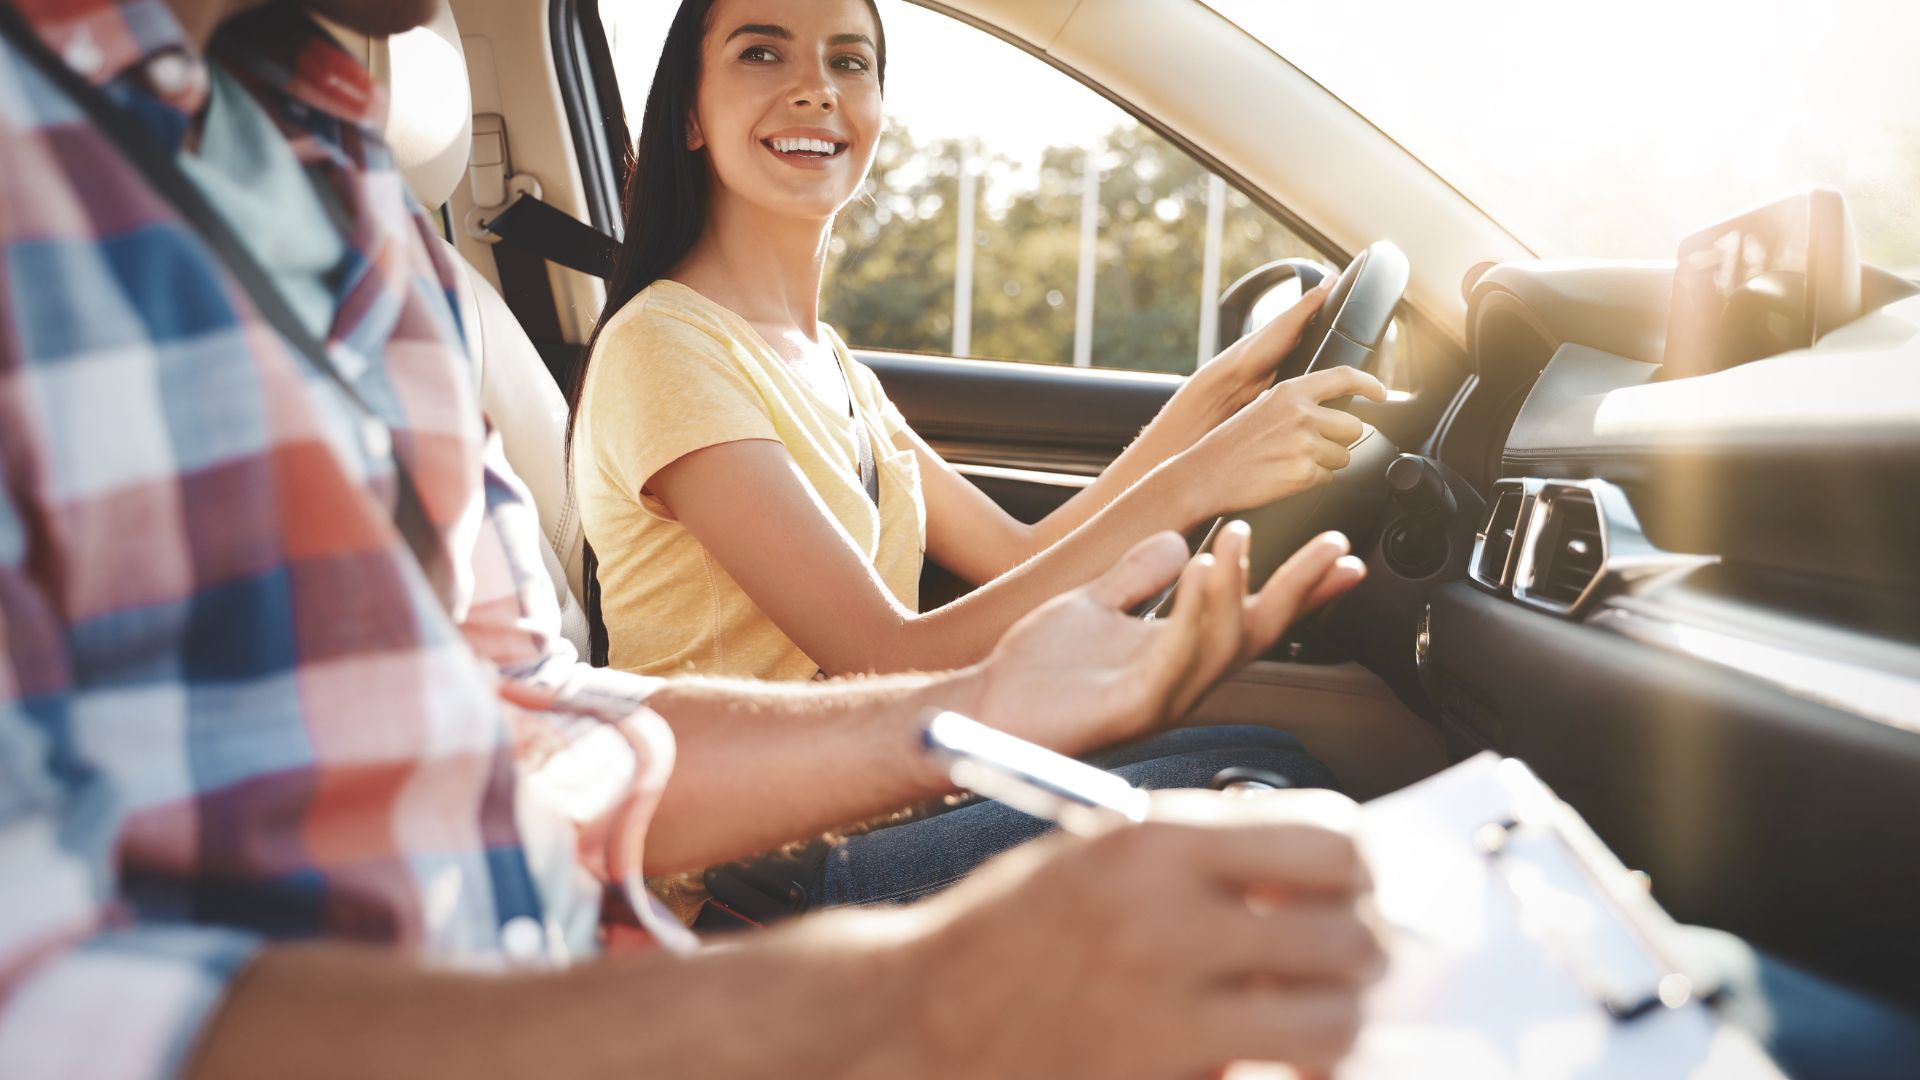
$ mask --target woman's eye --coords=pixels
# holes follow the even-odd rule
[[[843,70],[858,72],[864,72],[870,70],[870,65],[863,57],[852,55],[842,55],[833,61],[834,66]]]
[[[778,58],[768,46],[753,46],[743,51],[740,56],[741,60],[757,63],[770,62]]]

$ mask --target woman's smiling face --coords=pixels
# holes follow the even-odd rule
[[[831,218],[858,190],[872,162],[883,120],[876,45],[880,31],[865,0],[718,0],[711,12],[703,45],[701,77],[688,134],[689,146],[706,149],[717,199],[736,198],[778,215],[821,220]]]

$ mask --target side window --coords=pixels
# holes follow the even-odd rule
[[[1277,258],[1322,258],[1313,247],[1171,143],[1090,89],[1018,48],[948,17],[899,0],[879,0],[888,39],[885,131],[866,192],[844,211],[832,237],[822,315],[853,346],[1055,364],[1185,373],[1224,343],[1215,315],[1219,294],[1243,273]],[[668,17],[636,3],[602,7],[630,118],[637,119]]]

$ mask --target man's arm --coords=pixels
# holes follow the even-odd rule
[[[1171,617],[1147,624],[1124,613],[1180,575],[1187,549],[1170,533],[1139,543],[1095,582],[1056,598],[1017,624],[985,661],[962,671],[786,685],[705,680],[654,680],[584,665],[558,633],[558,608],[539,556],[540,532],[531,502],[493,435],[487,453],[487,508],[473,558],[476,589],[461,626],[477,649],[512,675],[502,693],[524,709],[518,720],[523,748],[561,744],[579,733],[560,731],[582,715],[623,726],[635,741],[646,741],[634,711],[645,705],[672,727],[677,759],[644,844],[645,873],[658,874],[703,867],[901,809],[950,791],[946,778],[926,765],[918,742],[921,713],[933,706],[967,712],[992,725],[1063,753],[1076,754],[1141,735],[1191,707],[1218,679],[1270,645],[1297,614],[1324,602],[1360,579],[1342,544],[1311,542],[1253,597],[1246,596],[1245,526],[1225,530],[1211,555],[1193,561]],[[640,850],[638,838],[615,837],[606,850]],[[540,752],[522,750],[522,768],[536,769]]]
[[[943,774],[928,764],[919,743],[920,715],[931,706],[967,712],[979,702],[979,673],[970,671],[937,675],[904,675],[821,684],[782,684],[705,680],[671,680],[655,692],[648,704],[673,728],[678,758],[652,822],[645,849],[648,875],[696,869],[763,851],[929,800],[953,790]]]
[[[1382,951],[1357,907],[1370,882],[1351,837],[1352,804],[1328,792],[1284,792],[1259,800],[1174,792],[1156,801],[1156,821],[1089,840],[1059,836],[1006,855],[948,893],[913,908],[810,916],[734,945],[680,958],[660,953],[617,957],[568,972],[495,976],[427,971],[388,952],[322,945],[268,949],[237,982],[195,1059],[195,1080],[403,1075],[424,1080],[627,1075],[814,1078],[1095,1076],[1124,1080],[1207,1074],[1236,1059],[1271,1060],[1324,1068],[1344,1054],[1357,1032],[1360,990],[1382,971]]]
[[[649,874],[705,866],[899,809],[951,790],[944,775],[928,766],[920,744],[921,714],[930,706],[950,708],[1057,751],[1074,755],[1147,734],[1190,708],[1222,678],[1271,645],[1298,614],[1324,603],[1358,581],[1362,571],[1336,536],[1311,541],[1252,597],[1246,591],[1247,530],[1239,524],[1222,532],[1213,555],[1187,562],[1184,543],[1167,533],[1138,545],[1098,581],[1049,602],[1013,628],[986,662],[961,672],[785,686],[673,680],[654,693],[648,704],[671,724],[678,745],[677,760],[645,848]],[[1128,616],[1128,608],[1165,587],[1185,565],[1186,571],[1169,618],[1147,622]]]
[[[659,952],[623,955],[562,972],[498,975],[429,970],[391,951],[340,945],[280,946],[264,951],[237,983],[193,1061],[193,1080],[233,1080],[400,1076],[430,1080],[639,1076],[839,1077],[919,1075],[895,1001],[911,995],[905,968],[886,941],[898,934],[888,918],[859,915],[808,921],[805,934],[769,934],[746,949],[711,949],[686,959]]]

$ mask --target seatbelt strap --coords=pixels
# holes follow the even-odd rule
[[[562,335],[557,316],[557,304],[544,259],[534,251],[501,243],[492,247],[503,299],[530,340],[536,344],[560,342]]]
[[[557,385],[566,393],[574,377],[572,358],[578,350],[556,347],[564,344],[557,316],[557,304],[546,264],[553,263],[603,279],[610,279],[619,245],[611,238],[530,193],[524,193],[483,226],[500,240],[492,246],[503,299],[537,348]]]
[[[508,285],[504,256],[531,256],[604,279],[611,278],[618,251],[617,241],[589,225],[528,193],[523,193],[505,210],[488,221],[485,227],[501,239],[495,247],[497,264],[501,267],[502,289],[512,307],[513,294]],[[850,412],[856,421],[857,458],[861,482],[870,500],[878,507],[879,495],[877,467],[870,439],[858,424],[858,413],[844,363],[836,353],[835,360],[846,387]],[[552,317],[551,292],[545,310]],[[544,266],[540,266],[541,284],[545,286]]]
[[[313,336],[288,304],[275,283],[199,189],[135,120],[100,90],[76,74],[41,41],[11,4],[0,3],[0,34],[73,101],[143,174],[150,185],[190,224],[245,291],[260,314],[307,364],[330,380],[363,415],[363,423],[380,427],[382,435],[390,438],[391,426],[336,367],[323,343]],[[439,560],[439,539],[397,448],[392,455],[396,493],[393,522],[436,590],[446,596],[450,581],[433,580]]]
[[[486,223],[486,228],[502,239],[502,246],[517,247],[548,261],[603,279],[611,278],[619,246],[612,238],[569,214],[529,194],[524,194]]]
[[[854,421],[854,433],[859,474],[862,485],[870,501],[877,509],[880,503],[877,469],[870,437],[860,419],[844,360],[835,349],[835,363],[842,376],[847,395],[850,414]]]

